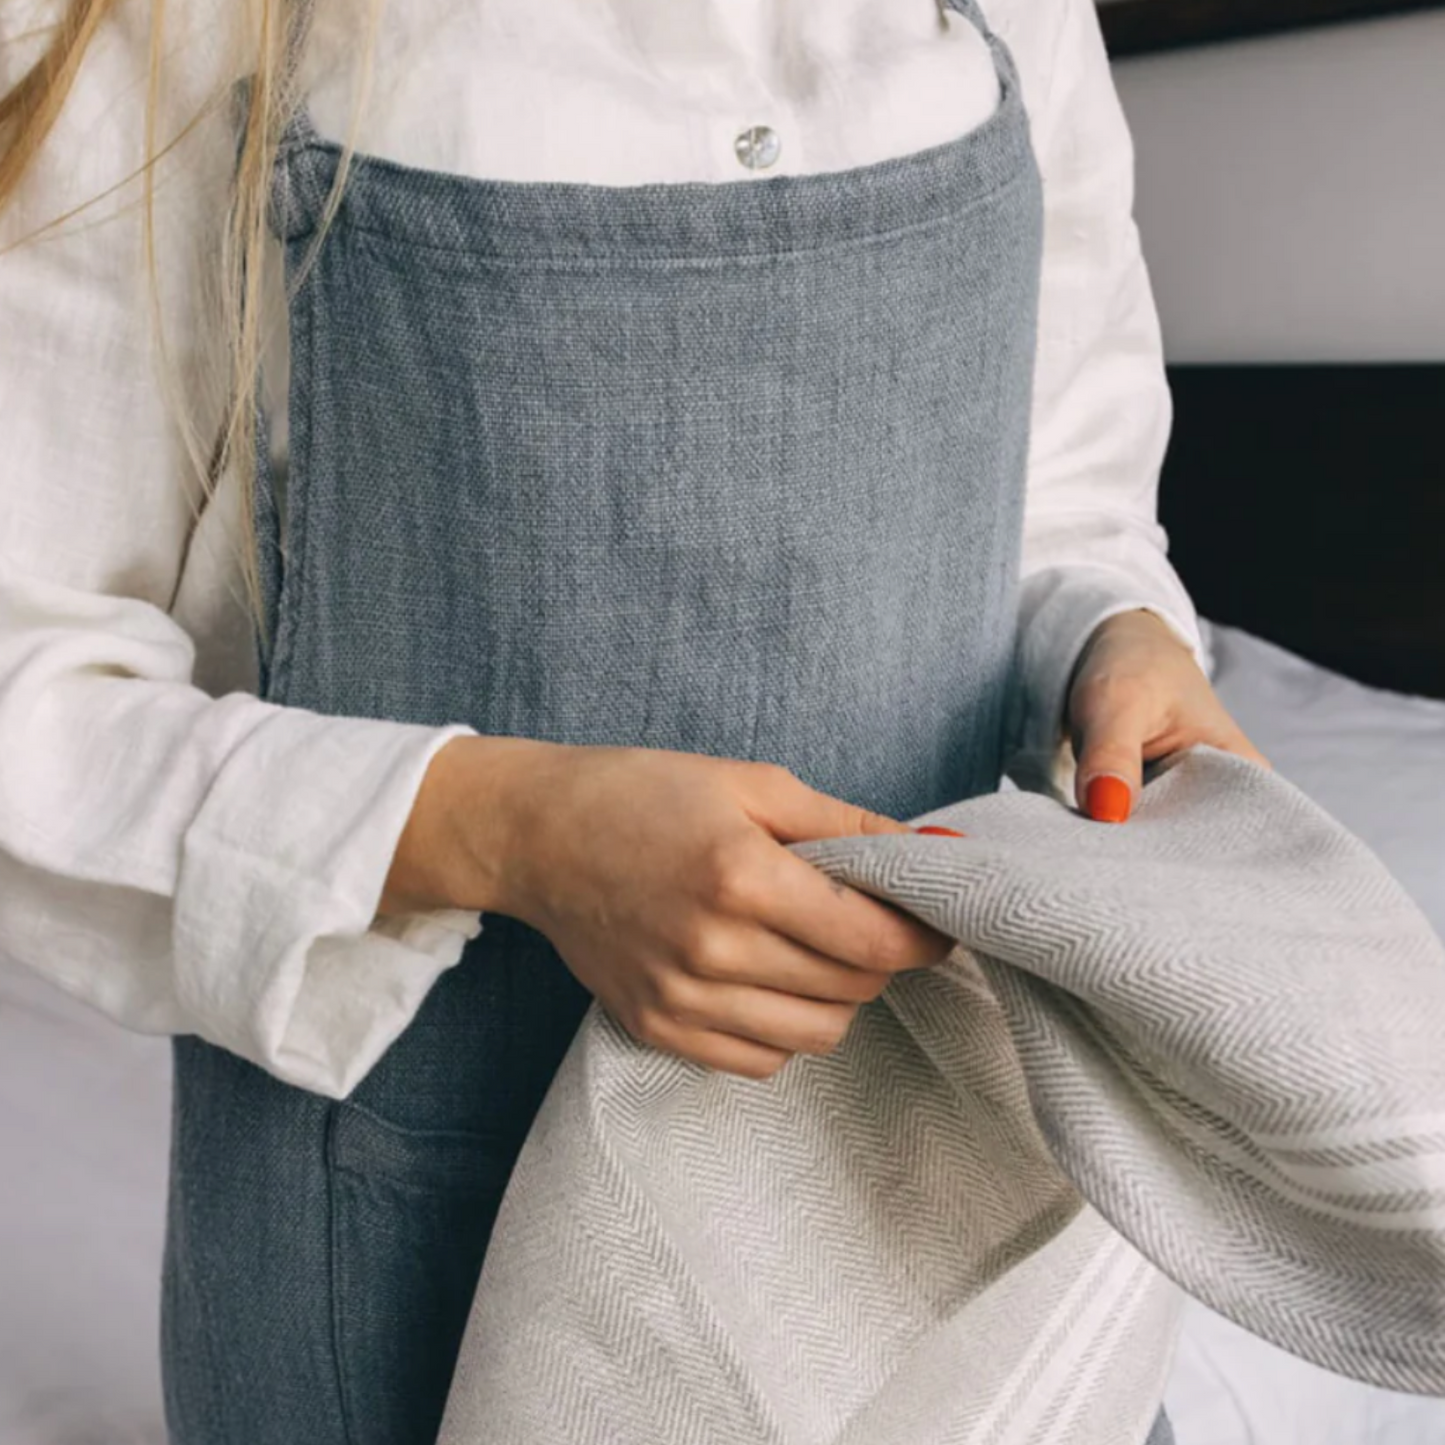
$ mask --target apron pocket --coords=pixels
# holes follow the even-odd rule
[[[499,1140],[478,1134],[400,1129],[353,1103],[334,1104],[328,1133],[334,1342],[348,1445],[434,1445],[480,1268],[516,1153]]]

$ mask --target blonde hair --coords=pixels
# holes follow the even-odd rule
[[[248,604],[264,627],[256,538],[251,524],[265,296],[278,259],[268,231],[270,180],[282,139],[299,103],[300,60],[314,0],[238,0],[246,14],[241,40],[250,54],[248,103],[237,140],[237,163],[215,283],[207,290],[224,338],[225,398],[217,434],[203,437],[180,398],[165,336],[156,265],[155,226],[156,164],[220,106],[230,104],[231,87],[223,87],[171,137],[157,135],[166,83],[166,0],[151,0],[143,165],[138,172],[117,182],[103,196],[138,180],[142,185],[144,252],[150,280],[151,312],[166,392],[180,431],[191,474],[188,491],[198,509],[210,499],[224,474],[234,473],[242,496],[242,572]],[[119,9],[120,0],[65,0],[64,10],[40,56],[0,100],[0,211],[13,200],[62,112],[92,41]],[[333,189],[308,257],[310,263],[340,203],[368,85],[379,0],[353,0],[369,12],[351,124]],[[16,244],[26,244],[61,225],[103,197],[50,219]]]

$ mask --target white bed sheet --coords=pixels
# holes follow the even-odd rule
[[[169,1052],[165,1042],[128,1034],[0,960],[0,1320],[0,1445],[164,1445],[156,1350],[168,1119]],[[1236,629],[1213,626],[1217,690],[1275,767],[1368,841],[1445,935],[1445,704],[1362,687]],[[1190,1306],[1168,1401],[1180,1445],[1445,1445],[1445,1403],[1369,1390],[1294,1360],[1202,1308]]]

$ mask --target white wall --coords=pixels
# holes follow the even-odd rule
[[[1445,9],[1123,61],[1116,65],[1116,80],[1134,132],[1138,161],[1138,216],[1172,361],[1445,360],[1445,15]]]

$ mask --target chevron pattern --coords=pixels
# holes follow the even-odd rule
[[[1445,1395],[1445,948],[1374,854],[1282,777],[1209,747],[1197,747],[1162,764],[1126,827],[1102,827],[1040,794],[1008,793],[967,800],[921,818],[968,834],[829,839],[792,846],[827,874],[908,909],[960,942],[942,966],[898,977],[828,1058],[800,1056],[763,1084],[706,1070],[640,1045],[594,1004],[536,1119],[502,1205],[459,1360],[440,1445],[1140,1445],[1157,1411],[1172,1351],[1179,1287],[1275,1344],[1328,1368],[1387,1388]]]

